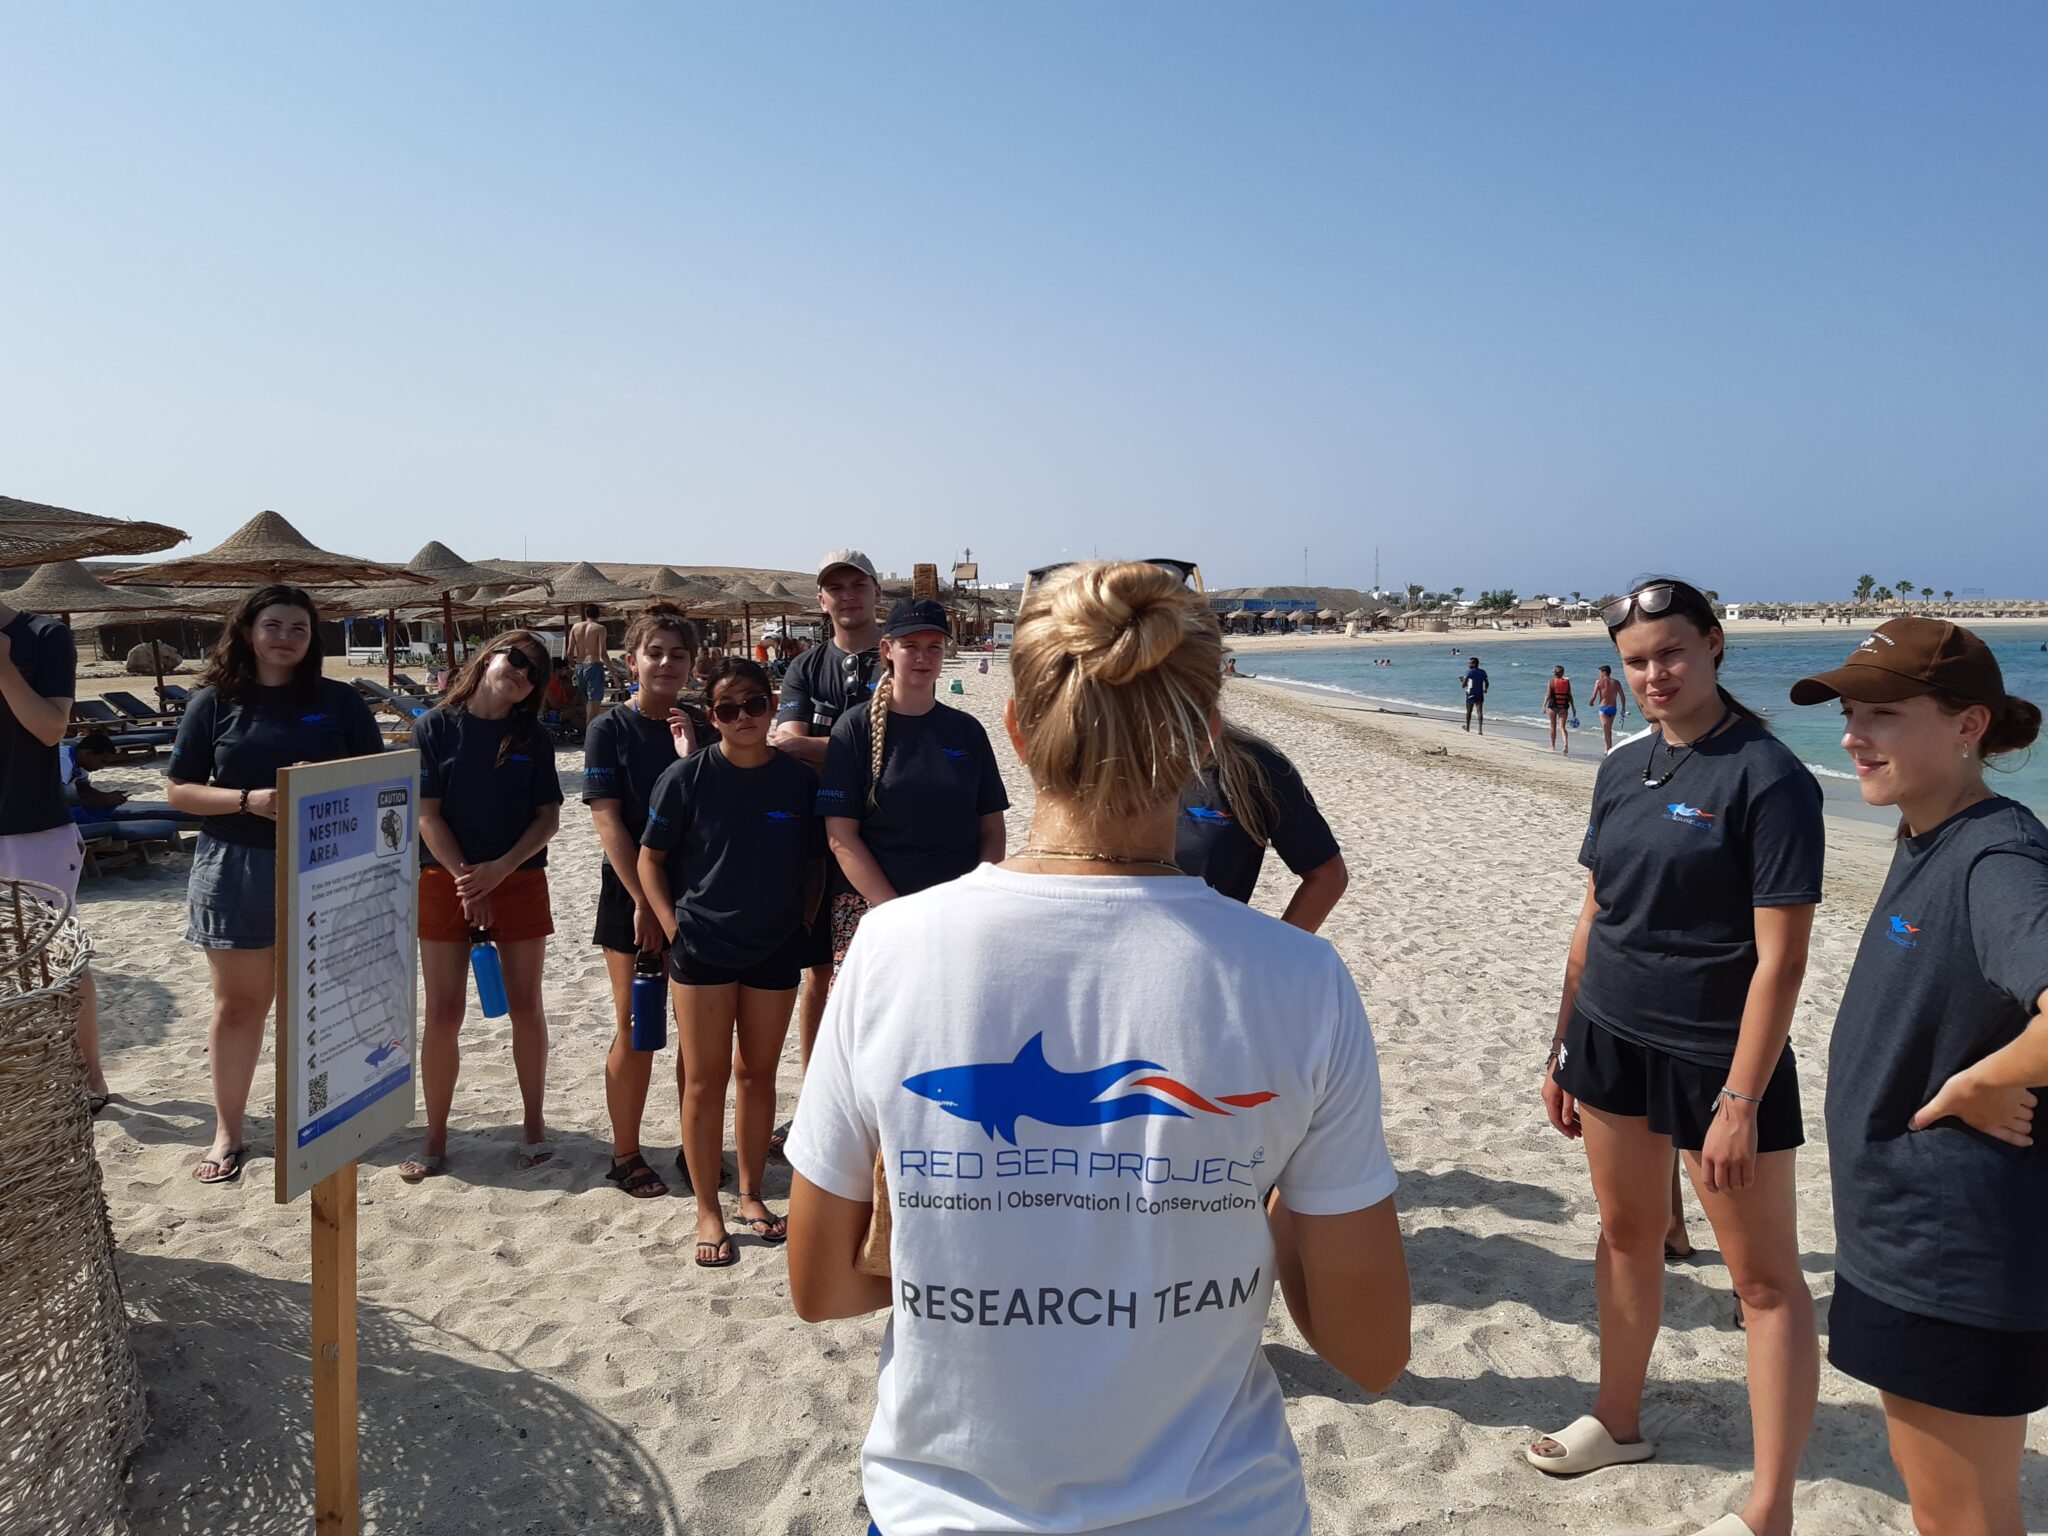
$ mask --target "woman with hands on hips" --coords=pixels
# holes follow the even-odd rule
[[[1744,1508],[1709,1525],[1703,1536],[1791,1536],[1793,1483],[1818,1401],[1818,1338],[1798,1254],[1793,1151],[1804,1140],[1790,1026],[1803,978],[1824,853],[1821,792],[1810,771],[1716,680],[1726,638],[1708,598],[1685,581],[1652,577],[1601,611],[1651,733],[1621,746],[1601,764],[1581,859],[1590,874],[1567,965],[1557,1025],[1543,1069],[1542,1096],[1553,1127],[1584,1143],[1602,1225],[1596,1259],[1601,1379],[1592,1412],[1525,1449],[1531,1465],[1557,1476],[1650,1458],[1639,1420],[1647,1369],[1661,1319],[1672,1147],[1682,1153],[1743,1304],[1754,1473]],[[1739,1442],[1743,1426],[1730,1424],[1721,1433]]]
[[[549,1041],[541,1001],[541,972],[547,936],[553,931],[546,872],[546,846],[559,827],[562,796],[551,742],[537,721],[551,662],[541,638],[522,629],[497,636],[467,664],[442,705],[420,719],[413,734],[421,761],[419,931],[425,1002],[420,1074],[428,1124],[423,1150],[398,1168],[401,1177],[412,1183],[444,1171],[450,1111],[460,1064],[459,1036],[467,1001],[470,944],[488,935],[498,948],[509,1006],[513,1057],[523,1108],[522,1142],[514,1166],[527,1170],[551,1160],[542,1111]]]
[[[217,1127],[207,1156],[194,1168],[194,1178],[206,1184],[233,1183],[244,1165],[243,1120],[275,990],[275,867],[278,770],[295,764],[330,761],[382,752],[383,739],[366,704],[345,682],[323,678],[318,613],[310,596],[298,588],[275,583],[249,592],[229,617],[180,724],[167,771],[167,799],[175,809],[202,817],[189,880],[187,939],[207,951],[213,996],[209,1049]]]
[[[1986,760],[2031,746],[2040,729],[2039,707],[2007,694],[1996,657],[1976,635],[1941,620],[1902,617],[1882,624],[1839,668],[1795,684],[1791,699],[1803,705],[1839,698],[1845,746],[1867,804],[1897,807],[1902,818],[1894,859],[1844,991],[1832,1039],[1826,1108],[1836,1230],[1836,1283],[1830,1310],[1829,1358],[1842,1372],[1881,1391],[1893,1453],[1920,1530],[2021,1536],[2020,1467],[2028,1415],[2048,1405],[2048,1149],[2036,1144],[2035,1118],[2048,1071],[2048,831],[2033,813],[1985,783]]]

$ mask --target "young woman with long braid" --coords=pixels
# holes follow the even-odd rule
[[[835,964],[842,963],[862,915],[872,907],[959,877],[982,863],[1001,862],[1005,848],[1004,814],[1009,803],[987,734],[972,716],[939,703],[936,692],[948,631],[945,609],[931,600],[908,600],[893,608],[880,646],[884,673],[868,708],[844,715],[833,730],[818,791],[818,809],[844,878],[854,889],[836,894],[832,912]]]

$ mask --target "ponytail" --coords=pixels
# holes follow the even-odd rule
[[[1212,743],[1221,797],[1242,830],[1261,848],[1270,847],[1272,819],[1278,810],[1268,773],[1250,748],[1256,744],[1279,756],[1277,750],[1255,733],[1226,721]]]
[[[874,688],[869,709],[871,731],[870,782],[867,797],[867,808],[871,812],[875,809],[880,778],[883,766],[890,697],[892,693],[892,672],[885,664],[881,675]]]

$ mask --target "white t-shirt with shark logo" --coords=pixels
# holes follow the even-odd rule
[[[1273,1287],[1273,1250],[1263,1199],[1275,1182],[1293,1210],[1324,1216],[1368,1208],[1391,1196],[1397,1180],[1383,1138],[1376,1053],[1357,988],[1330,944],[1220,896],[1196,879],[1022,875],[985,865],[961,879],[870,911],[839,975],[806,1079],[787,1155],[806,1179],[848,1200],[870,1200],[874,1159],[883,1154],[892,1206],[893,1313],[882,1350],[877,1409],[862,1457],[866,1499],[881,1536],[1113,1530],[1125,1536],[1297,1536],[1310,1530],[1305,1492],[1278,1382],[1259,1345]]]

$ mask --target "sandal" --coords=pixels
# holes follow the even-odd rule
[[[1529,1464],[1551,1476],[1574,1476],[1612,1466],[1646,1461],[1655,1455],[1655,1444],[1646,1440],[1626,1444],[1616,1441],[1598,1418],[1589,1414],[1580,1417],[1563,1430],[1544,1437],[1562,1448],[1564,1454],[1552,1456],[1540,1454],[1532,1443],[1523,1450]]]
[[[110,1091],[106,1093],[89,1093],[87,1099],[89,1115],[96,1117],[107,1107],[112,1100],[113,1096]]]
[[[445,1171],[446,1155],[429,1155],[422,1152],[400,1164],[396,1170],[400,1178],[409,1183],[418,1183],[429,1177],[439,1175]]]
[[[618,1185],[621,1190],[636,1199],[656,1198],[668,1194],[668,1186],[648,1164],[640,1153],[636,1152],[624,1160],[614,1160],[606,1176],[608,1180]]]
[[[793,1120],[783,1122],[772,1131],[769,1140],[769,1150],[772,1156],[784,1156],[784,1148],[793,1128]]]
[[[785,1217],[776,1216],[771,1212],[767,1217],[748,1217],[742,1214],[738,1218],[741,1224],[747,1227],[763,1243],[772,1245],[784,1243],[787,1238],[787,1222]],[[739,1201],[754,1200],[766,1210],[766,1204],[759,1194],[741,1191],[738,1196]]]
[[[235,1183],[241,1175],[246,1158],[246,1148],[236,1147],[216,1155],[209,1155],[194,1167],[193,1177],[203,1184]]]
[[[1731,1513],[1723,1516],[1699,1532],[1697,1536],[1755,1536],[1755,1532],[1737,1515]]]
[[[698,1267],[711,1268],[729,1267],[737,1263],[737,1255],[729,1232],[714,1240],[697,1239],[695,1263]],[[710,1258],[704,1257],[708,1250]]]

